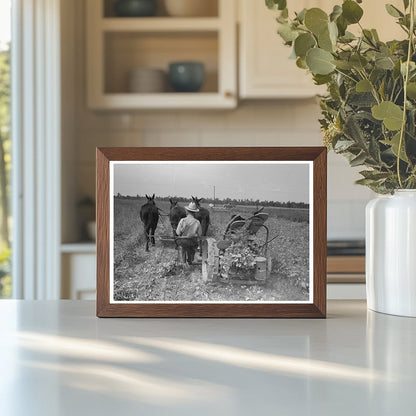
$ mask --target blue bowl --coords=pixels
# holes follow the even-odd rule
[[[155,16],[157,12],[157,0],[119,0],[115,3],[114,8],[116,16],[123,17],[146,17]]]
[[[169,79],[174,90],[178,92],[198,92],[201,88],[204,82],[205,78],[205,68],[203,63],[197,62],[174,62],[169,65]]]

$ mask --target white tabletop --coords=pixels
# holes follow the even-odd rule
[[[416,319],[395,317],[367,311],[364,303],[359,301],[343,301],[329,302],[327,320],[171,319],[99,319],[95,317],[95,302],[77,301],[36,302],[22,301],[0,301],[0,416],[26,415],[30,416],[133,415],[278,415],[282,416],[295,415],[401,415],[416,415]]]

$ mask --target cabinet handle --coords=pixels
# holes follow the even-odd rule
[[[226,98],[232,98],[234,97],[234,93],[231,91],[225,91],[224,95],[225,95]]]

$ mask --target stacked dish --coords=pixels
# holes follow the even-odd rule
[[[132,93],[159,93],[167,91],[167,79],[166,72],[160,69],[146,68],[137,68],[130,71],[128,79],[128,91]]]

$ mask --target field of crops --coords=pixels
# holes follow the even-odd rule
[[[144,200],[114,198],[114,300],[165,301],[286,301],[307,300],[309,295],[309,210],[271,207],[263,209],[270,215],[266,223],[270,232],[269,237],[268,254],[272,261],[272,271],[266,285],[258,285],[207,283],[202,282],[201,265],[186,266],[180,263],[175,249],[163,247],[158,237],[172,234],[169,219],[164,216],[160,217],[156,233],[156,246],[150,248],[150,252],[145,252],[145,239],[139,213]],[[256,207],[238,206],[231,211],[211,211],[211,224],[207,234],[217,240],[222,239],[223,233],[233,213],[238,213],[244,217],[248,217],[254,212]],[[165,214],[169,212],[169,202],[160,201],[156,204]],[[259,242],[266,242],[265,232],[261,229],[257,236]]]

